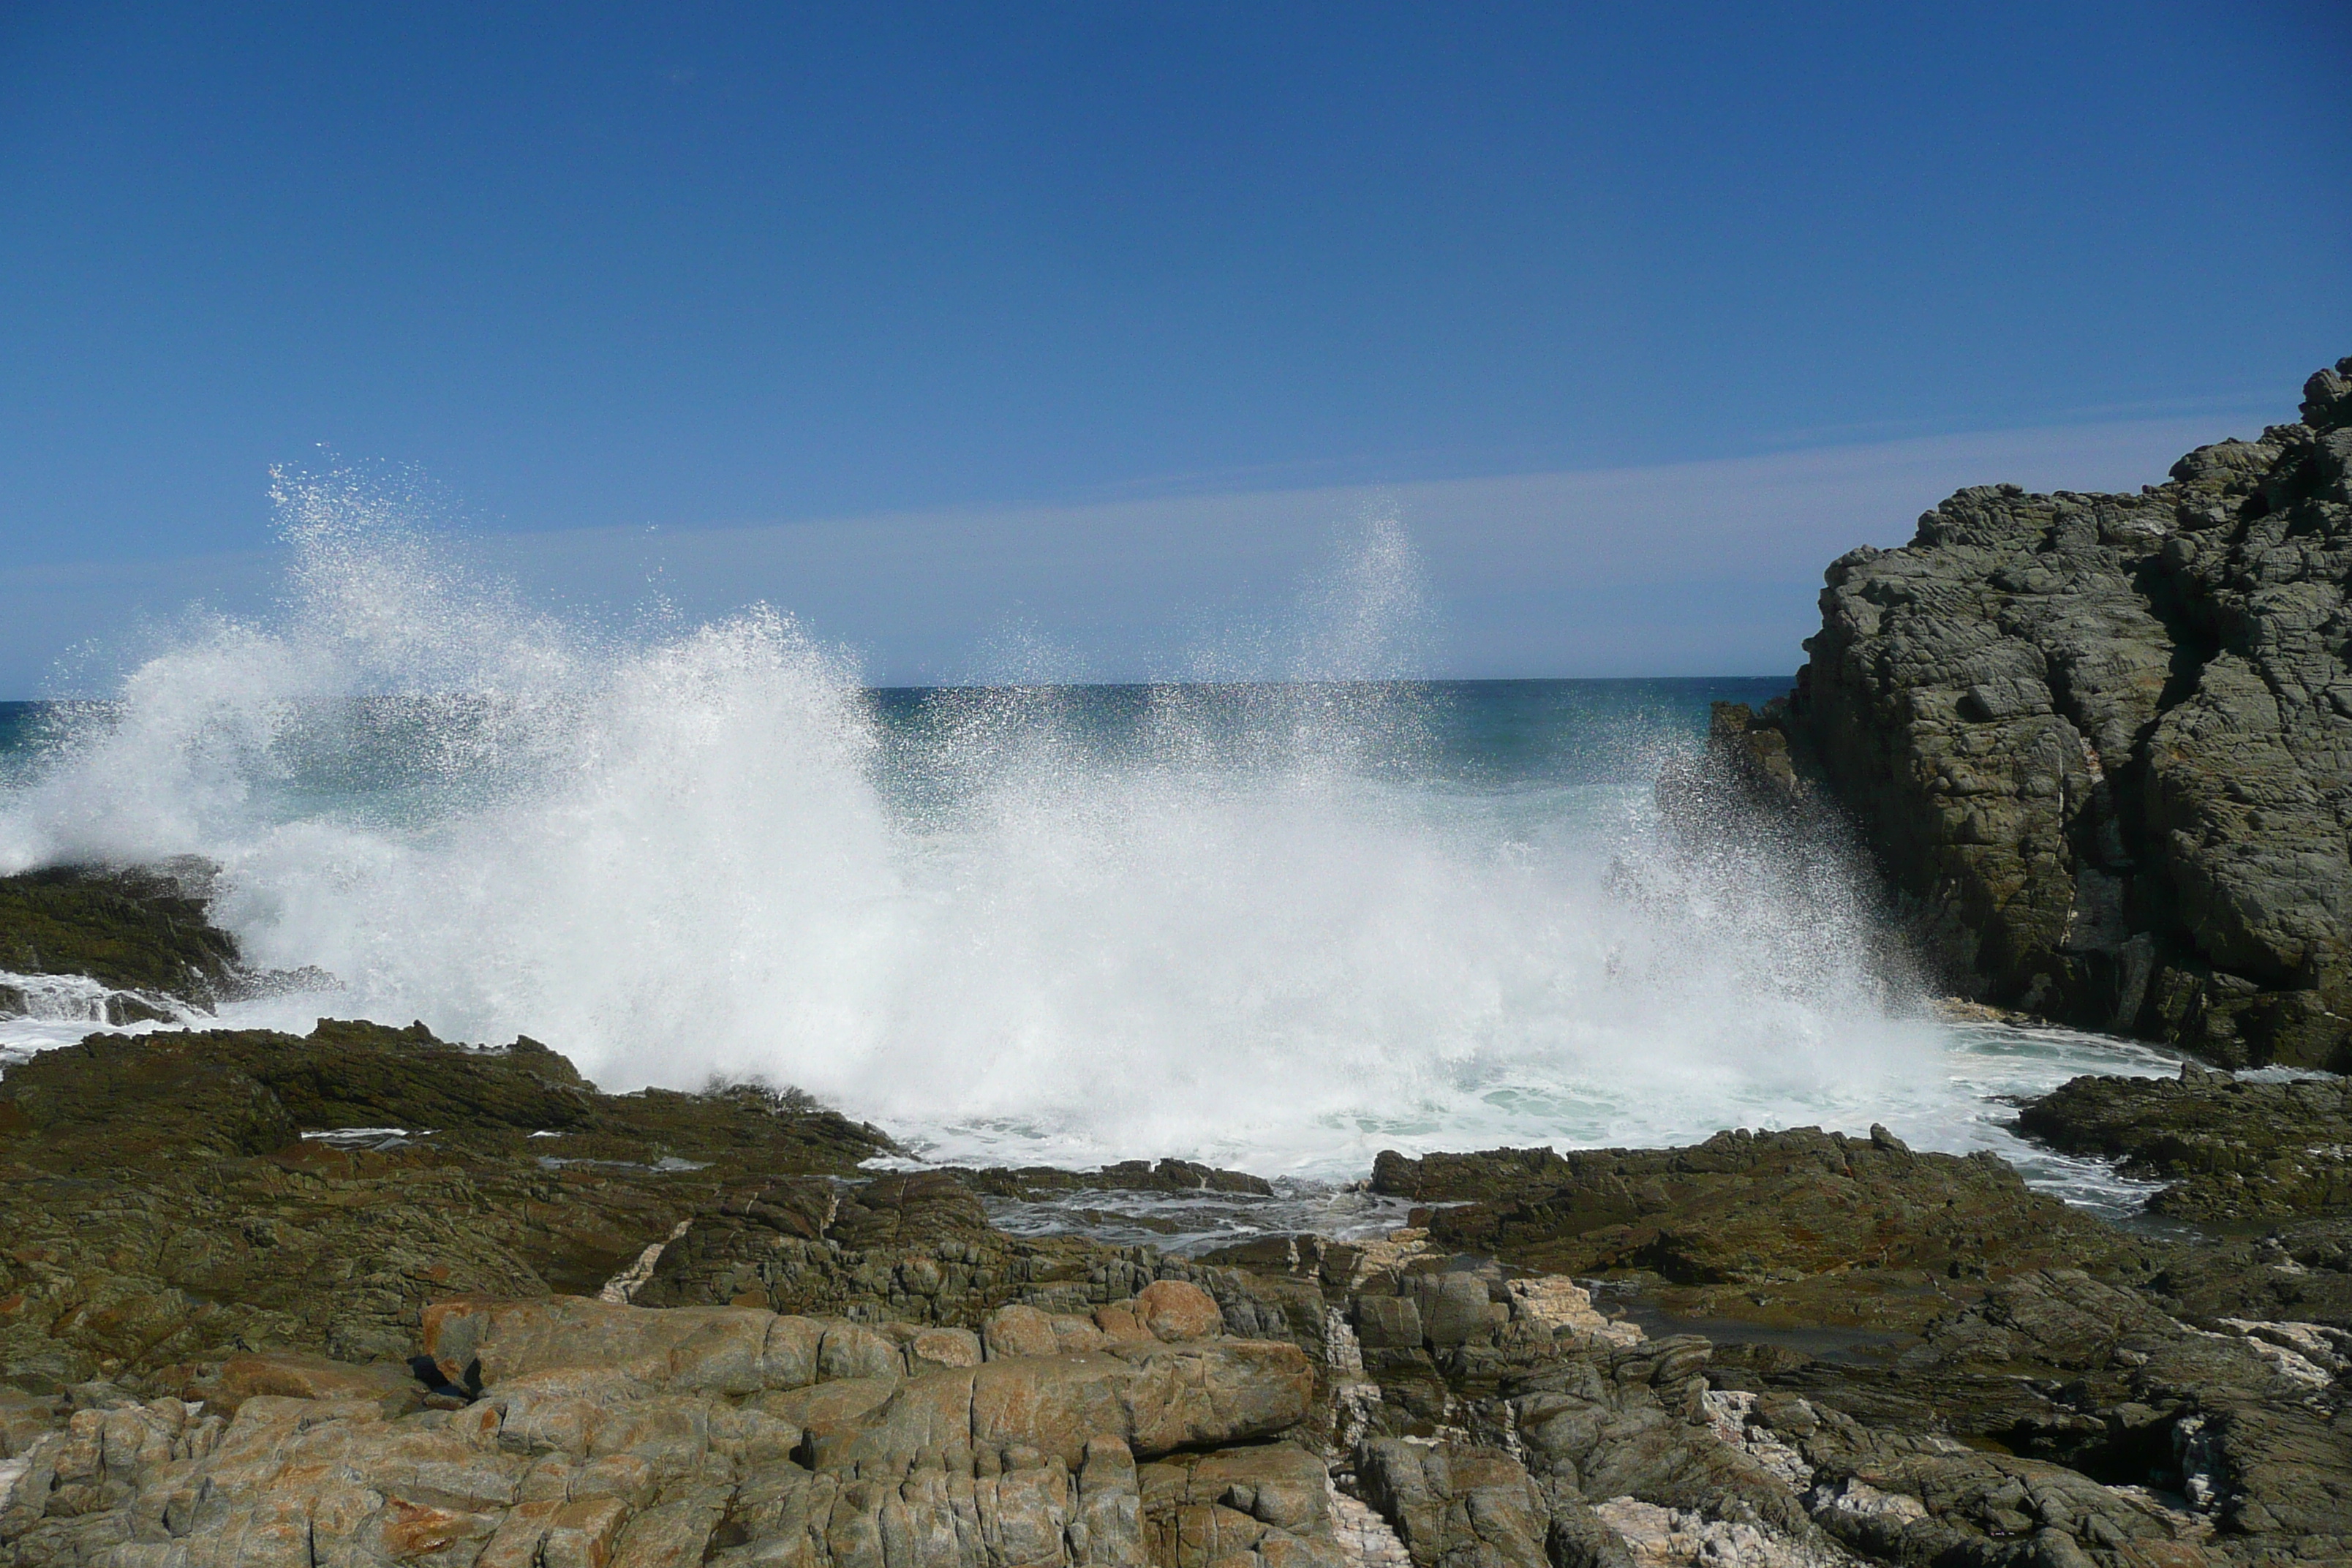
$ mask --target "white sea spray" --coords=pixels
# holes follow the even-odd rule
[[[1288,636],[1201,655],[1194,671],[1259,679],[1139,691],[1113,734],[1087,694],[1035,686],[939,695],[908,724],[885,724],[847,659],[776,609],[623,637],[547,615],[465,570],[377,491],[333,474],[280,484],[291,564],[281,610],[261,623],[203,622],[72,721],[30,781],[0,800],[0,868],[200,854],[224,870],[217,912],[260,965],[324,968],[344,990],[240,1004],[227,1019],[304,1026],[318,1011],[426,1022],[446,1038],[547,1040],[609,1089],[755,1074],[794,1084],[953,1158],[1022,1161],[1182,1154],[1271,1172],[1358,1175],[1377,1149],[1683,1141],[1727,1126],[1888,1124],[1931,1147],[2001,1142],[1982,1097],[2011,1080],[1874,977],[1868,914],[1837,879],[1800,887],[1759,858],[1679,856],[1664,841],[1647,787],[1671,739],[1626,725],[1601,779],[1488,790],[1449,782],[1429,765],[1433,694],[1405,683],[1433,622],[1404,531],[1377,518],[1318,584]]]

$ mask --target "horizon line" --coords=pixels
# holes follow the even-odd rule
[[[1260,679],[1226,679],[1001,681],[861,684],[856,689],[864,695],[903,693],[1226,689],[1534,685],[1609,686],[1781,681],[1794,682],[1794,670],[1786,675],[1719,673],[1697,675],[1413,677],[1330,678],[1274,678]],[[123,700],[100,697],[0,698],[0,708],[103,707],[119,705]],[[489,698],[498,692],[383,692],[333,699],[340,703],[439,700],[454,697]]]

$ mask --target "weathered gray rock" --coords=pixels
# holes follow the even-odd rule
[[[1391,1520],[1412,1555],[1413,1568],[1546,1568],[1549,1510],[1526,1468],[1504,1451],[1465,1445],[1415,1445],[1391,1439],[1369,1443],[1359,1457],[1360,1473],[1369,1499]]]
[[[1798,796],[1811,775],[1852,816],[1911,914],[1923,953],[1949,986],[1976,999],[2075,1024],[2176,1041],[2223,1063],[2347,1064],[2352,1053],[2352,687],[2346,592],[2352,566],[2352,359],[2309,380],[2299,422],[2192,452],[2140,495],[2029,494],[2011,485],[1963,489],[1923,517],[1910,546],[1853,551],[1828,568],[1822,623],[1791,699],[1750,725],[1748,793]]]
[[[1201,1455],[1179,1455],[1144,1466],[1139,1472],[1141,1514],[1150,1524],[1143,1545],[1145,1561],[1170,1568],[1199,1568],[1236,1559],[1253,1568],[1342,1568],[1349,1560],[1334,1537],[1332,1499],[1323,1458],[1293,1443],[1281,1443]]]

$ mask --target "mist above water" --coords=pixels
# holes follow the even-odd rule
[[[1341,550],[1287,627],[1205,644],[1180,671],[1206,683],[867,693],[852,661],[774,609],[621,636],[547,615],[460,569],[383,497],[333,476],[280,487],[291,560],[281,611],[265,624],[205,621],[128,675],[106,704],[59,712],[30,776],[0,798],[0,868],[200,854],[223,868],[220,918],[259,965],[325,969],[343,989],[239,1005],[230,1021],[304,1026],[318,1014],[424,1020],[446,1038],[546,1040],[610,1089],[755,1075],[798,1085],[945,1158],[1074,1162],[1177,1153],[1273,1173],[1359,1175],[1375,1149],[1686,1140],[1728,1125],[1890,1125],[1937,1147],[1998,1142],[1981,1096],[2102,1048],[1975,1050],[1874,974],[1867,912],[1836,874],[1677,853],[1657,824],[1649,786],[1669,752],[1693,743],[1692,708],[1620,699],[1496,720],[1494,695],[1410,682],[1432,624],[1404,531],[1375,521]]]

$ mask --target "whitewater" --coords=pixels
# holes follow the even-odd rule
[[[1916,990],[1886,978],[1866,889],[1849,870],[1681,846],[1658,817],[1658,770],[1696,744],[1707,696],[1764,697],[1771,682],[1422,682],[1433,625],[1408,538],[1391,520],[1365,523],[1282,627],[1205,637],[1156,683],[1112,688],[1009,683],[920,692],[867,690],[854,657],[766,606],[697,626],[656,616],[623,628],[538,609],[419,527],[403,502],[332,474],[278,486],[289,563],[278,608],[259,621],[196,616],[95,701],[45,706],[0,757],[0,868],[194,857],[217,868],[215,912],[257,967],[313,973],[284,994],[226,1006],[221,1025],[304,1029],[320,1015],[424,1022],[445,1039],[545,1041],[610,1090],[754,1078],[795,1086],[889,1131],[926,1161],[1073,1163],[1174,1155],[1276,1175],[1349,1181],[1382,1149],[1661,1144],[1734,1127],[1886,1125],[1919,1147],[1997,1150],[2072,1200],[2124,1213],[2142,1191],[2101,1168],[2034,1152],[2007,1131],[2008,1100],[2086,1071],[2169,1072],[2164,1052],[2100,1037],[1940,1021]],[[0,1058],[78,1038],[103,1000],[68,982],[42,982],[35,1016],[0,1021]]]

